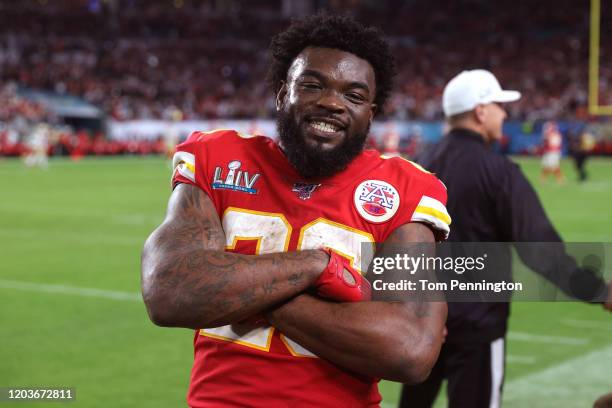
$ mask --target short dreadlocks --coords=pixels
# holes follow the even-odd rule
[[[274,92],[278,92],[283,81],[286,81],[287,73],[295,58],[308,46],[338,49],[355,55],[369,62],[372,66],[375,74],[376,86],[376,94],[373,102],[378,106],[377,112],[381,112],[392,88],[393,77],[395,76],[395,63],[388,44],[384,39],[382,32],[373,27],[365,27],[349,16],[331,15],[319,13],[302,20],[293,22],[286,30],[274,36],[271,42],[270,49],[272,60],[268,74],[268,80]]]

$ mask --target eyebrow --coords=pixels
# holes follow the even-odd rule
[[[312,76],[322,81],[326,81],[326,77],[323,74],[318,71],[310,69],[305,69],[300,75],[300,77],[307,76]],[[363,82],[355,81],[348,83],[348,88],[359,88],[364,90],[368,92],[370,92],[370,90],[367,84]]]

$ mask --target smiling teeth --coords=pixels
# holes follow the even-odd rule
[[[320,131],[331,133],[335,132],[339,130],[339,128],[331,124],[319,121],[311,123],[311,126],[316,129]]]

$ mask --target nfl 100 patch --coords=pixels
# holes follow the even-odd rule
[[[321,184],[298,183],[294,183],[292,190],[292,191],[297,193],[298,197],[303,200],[306,200],[310,198],[312,194],[316,189],[317,188],[321,186]]]

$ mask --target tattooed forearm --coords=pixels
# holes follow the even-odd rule
[[[268,295],[272,293],[277,290],[277,281],[276,277],[272,277],[272,279],[268,282],[264,283],[262,286],[264,293]]]
[[[241,306],[247,308],[251,306],[255,301],[257,296],[255,288],[249,288],[246,290],[242,291],[239,295],[240,300],[241,302]]]
[[[427,319],[416,318],[409,305],[396,302],[360,302],[342,303],[328,302],[315,296],[301,294],[279,307],[269,311],[265,315],[266,319],[282,333],[317,355],[337,365],[358,373],[403,382],[422,381],[436,360],[442,340],[442,330],[445,316],[442,304],[432,304],[432,316]]]
[[[327,263],[329,257],[322,251],[309,251],[281,253],[252,256],[224,252],[225,238],[217,213],[209,197],[194,186],[179,185],[171,198],[166,220],[148,239],[143,252],[142,263],[142,282],[144,299],[152,319],[161,325],[201,328],[237,322],[292,297],[306,289],[314,282]]]
[[[290,284],[293,286],[298,286],[302,283],[303,279],[303,273],[294,273],[290,275],[288,279]]]

